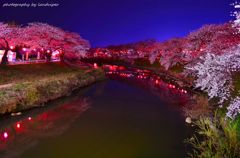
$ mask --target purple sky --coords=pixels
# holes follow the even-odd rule
[[[173,37],[181,37],[198,28],[205,24],[217,24],[226,22],[231,20],[230,13],[234,8],[229,4],[235,2],[232,0],[83,0],[5,0],[1,0],[0,17],[0,21],[6,22],[11,21],[15,21],[20,24],[25,24],[29,22],[46,22],[53,25],[61,27],[67,30],[80,33],[85,39],[89,40],[92,46],[101,46],[121,44],[148,39],[156,39],[161,41],[169,39]],[[24,2],[37,2],[60,3],[59,7],[52,8],[48,7],[42,8],[12,8],[8,7],[3,8],[2,5],[5,2],[15,2],[19,3]]]

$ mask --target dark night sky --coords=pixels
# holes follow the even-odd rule
[[[198,28],[205,24],[215,24],[227,22],[231,19],[230,13],[234,9],[229,4],[235,1],[231,0],[83,0],[4,0],[0,0],[0,21],[6,22],[11,21],[15,21],[20,24],[25,24],[29,22],[46,22],[53,25],[61,27],[67,30],[77,32],[81,34],[81,36],[90,41],[92,46],[103,46],[115,44],[120,44],[148,39],[156,39],[161,41],[175,37],[181,37]],[[38,2],[59,3],[61,7],[49,8],[51,7],[39,8],[3,8],[2,5],[5,2],[15,2],[19,3],[24,2]]]

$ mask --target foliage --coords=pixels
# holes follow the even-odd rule
[[[126,44],[125,45],[111,46],[103,48],[92,49],[89,57],[93,56],[103,58],[121,58],[127,60],[135,59],[140,58],[147,58],[152,63],[157,60],[167,70],[174,66],[178,64],[184,65],[192,63],[198,62],[200,56],[203,56],[209,52],[213,53],[215,55],[219,55],[223,54],[230,49],[240,44],[240,34],[236,34],[237,29],[236,27],[232,27],[232,23],[228,23],[215,25],[204,25],[199,29],[190,33],[190,34],[183,38],[175,38],[168,40],[164,42],[160,42],[153,40],[141,41],[141,42]]]
[[[88,42],[82,38],[79,34],[65,31],[60,28],[52,26],[47,24],[41,23],[29,23],[26,27],[14,26],[3,23],[0,23],[0,48],[6,50],[5,54],[3,58],[6,60],[8,51],[13,49],[27,47],[29,52],[34,49],[39,51],[51,53],[57,50],[61,52],[62,58],[69,60],[75,59],[75,60],[85,56],[86,53],[90,46]]]
[[[228,113],[227,111],[227,115],[226,113],[227,117],[232,118],[230,119],[235,119],[236,118],[239,113],[240,115],[240,97],[236,97],[230,104],[228,108],[227,106]]]
[[[239,34],[240,32],[240,12],[239,11],[240,7],[240,3],[239,2],[235,2],[234,4],[233,2],[234,7],[236,10],[233,14],[233,15],[235,18],[234,22],[233,23],[233,27],[237,29]]]
[[[208,116],[212,113],[212,108],[209,104],[207,96],[203,95],[196,94],[198,95],[193,95],[191,100],[193,100],[185,106],[184,105],[183,109],[185,116],[189,117],[195,120],[201,118],[199,117]]]
[[[189,155],[190,157],[197,158],[238,158],[240,154],[240,134],[239,130],[240,124],[240,119],[230,122],[226,120],[223,118],[219,118],[215,117],[212,119],[208,117],[202,117],[194,124],[197,126],[198,130],[198,134],[191,138],[186,141],[191,144],[194,148],[193,153]]]
[[[193,71],[193,73],[197,78],[195,82],[196,83],[196,87],[200,87],[202,91],[203,90],[207,92],[210,98],[219,97],[221,98],[220,103],[221,103],[229,97],[230,93],[231,78],[230,73],[231,73],[226,64],[227,60],[223,60],[226,59],[224,54],[224,56],[218,56],[209,53],[204,56],[200,57],[201,61],[195,65],[190,67],[187,67],[187,69]]]
[[[202,61],[192,66],[186,68],[190,70],[195,74],[196,74],[197,79],[196,80],[196,87],[200,87],[203,90],[207,92],[210,98],[211,99],[215,97],[221,98],[220,99],[220,104],[227,100],[231,100],[233,98],[231,98],[233,91],[233,81],[232,76],[236,73],[234,72],[239,70],[240,66],[240,46],[236,47],[236,48],[229,50],[229,52],[222,55],[216,55],[208,53],[203,57],[200,58],[201,60]],[[237,97],[235,100],[231,102],[230,106],[227,108],[228,110],[227,116],[234,119],[239,112],[239,100]]]

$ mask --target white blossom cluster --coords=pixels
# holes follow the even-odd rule
[[[200,88],[208,93],[210,99],[216,97],[220,98],[220,105],[227,100],[232,100],[227,108],[226,117],[234,119],[240,114],[240,97],[236,97],[235,99],[230,98],[230,94],[232,87],[232,75],[234,71],[240,71],[240,45],[225,52],[221,55],[216,55],[216,53],[212,54],[213,53],[208,53],[200,58],[200,62],[194,65],[188,64],[187,69],[191,71],[195,74],[197,78],[195,86]],[[233,27],[239,31],[236,33],[240,33],[240,3],[237,2],[233,4],[236,10],[233,14],[236,18],[233,22]]]
[[[149,57],[150,64],[152,64],[156,61],[158,54],[159,53],[154,52],[150,54]]]
[[[239,12],[240,7],[240,3],[237,2],[233,4],[235,9],[237,10],[233,13],[233,16],[235,16],[235,20],[233,22],[233,27],[235,27],[238,31],[240,34],[240,10]]]
[[[228,108],[227,107],[228,112],[227,112],[226,116],[232,119],[235,119],[240,112],[240,97],[236,97],[230,104]]]
[[[9,27],[8,26],[8,25],[1,22],[0,23],[0,38],[1,38],[10,33],[11,32],[11,28]]]
[[[195,82],[196,82],[196,87],[200,88],[208,93],[210,99],[211,99],[215,97],[221,98],[220,99],[219,103],[222,104],[225,100],[229,99],[231,87],[232,85],[232,72],[238,70],[240,67],[240,46],[236,47],[238,48],[233,49],[222,55],[217,55],[209,53],[208,53],[204,56],[200,57],[201,61],[196,64],[192,66],[187,67],[187,69],[193,71],[197,78]]]

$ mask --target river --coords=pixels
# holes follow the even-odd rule
[[[138,76],[137,80],[126,73],[116,76],[109,76],[108,80],[74,92],[71,96],[65,97],[52,102],[47,106],[28,111],[19,116],[5,116],[1,118],[0,129],[0,157],[7,158],[12,158],[16,157],[25,158],[121,158],[181,158],[186,157],[187,150],[183,141],[188,137],[191,132],[190,126],[185,123],[185,119],[181,112],[181,107],[188,101],[188,94],[183,93],[172,85],[171,88],[161,81],[157,81]]]

